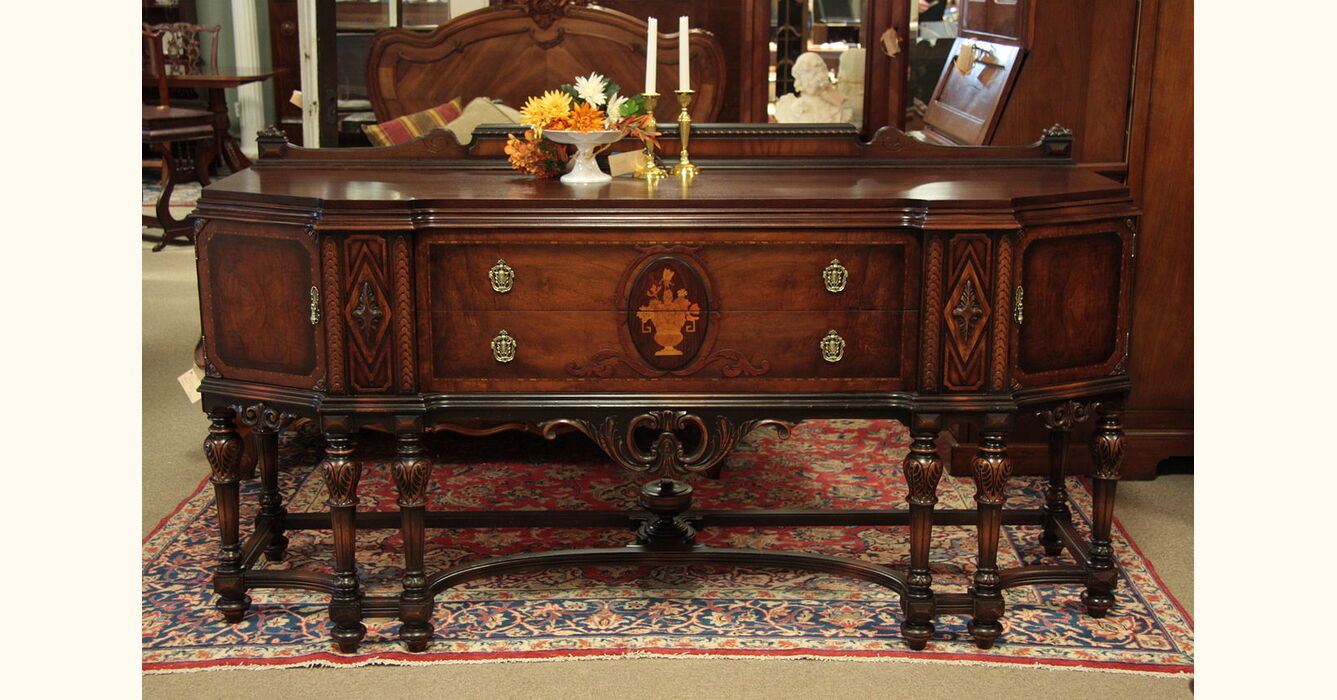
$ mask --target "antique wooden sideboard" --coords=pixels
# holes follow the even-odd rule
[[[1003,588],[1044,583],[1080,583],[1089,615],[1103,617],[1113,603],[1112,508],[1124,446],[1120,412],[1126,395],[1131,286],[1138,214],[1125,187],[1071,163],[1071,136],[1058,127],[1029,147],[953,149],[952,161],[888,128],[848,158],[702,159],[700,177],[573,187],[519,176],[497,158],[472,158],[443,131],[393,149],[308,150],[290,147],[276,130],[263,134],[257,165],[206,188],[195,215],[206,378],[200,388],[211,424],[204,444],[217,500],[222,548],[213,583],[226,621],[243,619],[253,587],[293,587],[328,592],[334,642],[346,653],[358,648],[366,617],[398,617],[409,650],[429,645],[434,594],[466,580],[521,568],[565,565],[726,563],[823,571],[873,581],[901,594],[905,642],[923,649],[940,613],[968,614],[975,643],[987,649],[1002,632]],[[694,511],[688,476],[715,468],[744,434],[765,426],[785,434],[796,421],[826,417],[894,417],[910,426],[908,511]],[[640,493],[645,512],[428,512],[426,488],[432,467],[422,436],[441,429],[475,435],[519,427],[553,435],[573,428],[590,437],[620,466],[650,477]],[[537,552],[472,562],[441,572],[424,571],[425,528],[552,524],[637,527],[636,544],[622,548]],[[843,523],[910,526],[908,570],[855,559],[805,553],[705,547],[694,538],[706,526]],[[287,513],[276,485],[276,433],[300,419],[324,432],[329,514]],[[1043,509],[1004,512],[1008,430],[1019,413],[1040,414],[1051,432],[1051,475]],[[934,512],[943,465],[937,438],[948,421],[972,423],[981,436],[973,463],[977,508]],[[355,531],[357,527],[402,528],[405,573],[398,597],[364,597],[356,571]],[[977,526],[978,562],[969,593],[934,593],[929,567],[930,527],[933,523]],[[358,513],[359,430],[394,434],[399,513]],[[1063,478],[1071,428],[1093,416],[1094,514],[1089,542],[1072,525]],[[998,568],[999,529],[1006,524],[1040,524],[1046,552],[1069,551],[1077,564]],[[261,556],[278,561],[295,529],[331,529],[335,554],[333,574],[255,567]],[[253,533],[241,538],[238,483],[250,473],[243,436],[253,440],[262,494]]]

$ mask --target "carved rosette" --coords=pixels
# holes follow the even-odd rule
[[[231,407],[209,411],[209,418],[211,422],[208,435],[203,444],[204,451],[211,468],[211,482],[215,484],[237,483],[240,479],[240,469],[243,451],[243,444],[234,427],[234,413]]]
[[[1073,401],[1067,401],[1051,408],[1035,412],[1042,420],[1046,428],[1050,430],[1069,431],[1076,424],[1085,422],[1090,415],[1088,404]]]
[[[762,426],[774,426],[782,439],[787,437],[794,424],[778,420],[760,419],[736,421],[722,414],[704,418],[696,414],[681,410],[655,410],[633,416],[607,416],[601,424],[585,419],[562,419],[541,423],[539,427],[545,438],[553,439],[559,426],[574,427],[595,441],[612,459],[625,468],[637,473],[651,473],[667,479],[708,470],[726,456],[743,436]],[[647,440],[637,436],[642,430],[654,434]]]
[[[360,478],[360,465],[354,456],[354,444],[351,435],[331,433],[327,435],[327,445],[324,458],[320,465],[329,495],[327,505],[334,507],[342,507],[355,506],[357,502],[357,489]]]
[[[421,507],[426,505],[427,490],[433,466],[433,462],[421,443],[421,436],[416,434],[407,434],[399,436],[397,444],[397,459],[392,466],[392,471],[398,492],[397,504],[401,507]]]
[[[1005,490],[1011,474],[1011,466],[1003,437],[998,434],[985,433],[982,438],[977,452],[972,461],[972,470],[976,484],[975,500],[981,505],[1002,505],[1005,500]]]
[[[933,433],[920,433],[914,435],[909,451],[904,459],[903,468],[909,489],[907,500],[912,505],[932,506],[938,502],[936,492],[943,470],[943,463],[937,452]]]
[[[1116,480],[1120,478],[1125,449],[1125,438],[1121,422],[1121,411],[1116,407],[1108,407],[1097,403],[1098,416],[1095,429],[1089,444],[1091,454],[1095,469],[1092,474],[1094,478]]]

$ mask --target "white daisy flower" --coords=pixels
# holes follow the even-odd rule
[[[574,87],[578,97],[592,106],[598,107],[604,104],[606,99],[604,92],[608,80],[596,72],[584,77],[577,77]]]
[[[606,117],[605,124],[610,128],[622,118],[620,112],[621,108],[628,98],[615,94],[608,102],[607,108],[605,109]]]

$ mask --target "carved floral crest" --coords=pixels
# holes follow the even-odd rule
[[[571,9],[589,4],[590,0],[507,0],[504,4],[525,9],[527,13],[540,28],[547,29],[559,18],[568,14]]]

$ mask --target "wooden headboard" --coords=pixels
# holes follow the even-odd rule
[[[625,96],[643,91],[647,22],[600,6],[569,6],[558,2],[488,7],[456,18],[427,33],[398,29],[381,30],[373,38],[367,67],[369,97],[378,120],[385,121],[426,109],[459,97],[464,104],[482,95],[519,109],[526,99],[595,71],[619,83]],[[693,28],[689,41],[692,87],[697,93],[690,110],[693,121],[716,121],[725,88],[724,53],[711,33]],[[680,109],[672,92],[678,85],[678,34],[659,34],[657,86],[661,95],[655,115],[662,122],[675,121]]]

